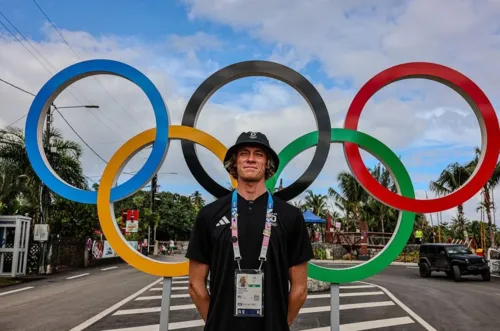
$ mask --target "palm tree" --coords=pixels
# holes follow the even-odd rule
[[[438,195],[447,195],[457,190],[466,183],[466,182],[470,177],[471,173],[467,167],[463,166],[456,162],[448,165],[441,173],[439,177],[436,181],[431,181],[429,186],[430,190]],[[457,207],[457,217],[452,220],[456,222],[459,235],[464,234],[466,240],[468,237],[467,230],[465,226],[466,221],[463,210],[463,204],[459,204]]]
[[[191,196],[192,202],[196,211],[196,213],[198,213],[200,209],[204,206],[205,202],[200,192],[199,191],[195,191]]]
[[[492,216],[493,202],[490,195],[490,190],[492,191],[496,186],[500,184],[500,161],[496,166],[491,177],[488,181],[483,187],[482,192],[484,200],[483,199],[482,205],[488,219],[488,226],[490,234],[490,242],[492,247],[496,248],[495,231],[492,225]],[[471,161],[464,167],[470,172],[471,176],[478,164],[481,151],[477,146],[475,149],[475,158]]]
[[[28,207],[28,215],[34,219],[34,223],[39,222],[42,214],[40,206],[42,205],[41,201],[45,201],[46,207],[43,209],[47,212],[44,215],[50,223],[61,223],[60,219],[50,219],[49,215],[48,207],[54,199],[48,187],[42,184],[32,167],[28,158],[25,146],[25,139],[22,129],[15,127],[10,127],[0,130],[0,159],[10,164],[17,169],[18,178],[21,177],[25,185],[15,198],[22,197],[25,206]],[[53,170],[64,180],[71,185],[83,189],[88,189],[88,187],[80,161],[82,150],[81,146],[75,142],[64,139],[60,131],[54,128],[50,130],[50,138],[47,142],[47,135],[43,134],[42,146],[46,146],[45,153]],[[12,203],[15,195],[11,195],[8,202],[3,201],[3,204]],[[52,265],[56,255],[52,253]],[[54,228],[60,228],[60,224],[55,224]]]
[[[358,182],[351,173],[346,172],[341,172],[337,177],[341,194],[332,188],[328,188],[328,195],[333,198],[337,205],[352,214],[353,218],[356,222],[356,227],[358,228],[362,227],[362,223],[367,226],[366,222],[361,216],[366,216],[362,209],[369,197],[368,193],[364,189]]]
[[[305,198],[305,202],[304,207],[311,210],[314,214],[322,218],[326,218],[327,214],[328,214],[327,205],[327,195],[315,194],[311,191],[313,190],[307,190],[306,192],[307,194]]]

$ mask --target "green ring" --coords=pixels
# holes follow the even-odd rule
[[[392,263],[403,250],[413,231],[413,226],[415,218],[415,213],[404,211],[400,212],[395,232],[386,247],[377,255],[365,263],[344,269],[332,269],[319,266],[309,262],[308,277],[318,280],[338,284],[358,281],[372,276],[380,272]],[[358,131],[334,127],[331,131],[331,142],[347,142],[354,143],[377,158],[393,176],[399,194],[409,198],[415,198],[414,189],[409,175],[401,161],[386,145],[374,138],[364,133]],[[300,137],[288,145],[279,153],[280,165],[275,175],[267,181],[267,188],[273,191],[280,174],[286,165],[296,156],[317,144],[318,140],[318,132],[314,131]]]

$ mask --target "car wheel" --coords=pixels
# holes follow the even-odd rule
[[[452,272],[454,281],[457,282],[461,281],[461,274],[460,269],[458,265],[453,265],[452,268]]]
[[[419,272],[421,277],[425,278],[430,277],[431,273],[429,266],[427,263],[422,263],[421,265],[420,263]]]
[[[485,281],[490,281],[491,279],[491,275],[489,270],[485,272],[482,275],[482,280]]]

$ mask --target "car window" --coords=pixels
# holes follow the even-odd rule
[[[451,247],[447,247],[446,250],[449,255],[468,254],[472,254],[471,250],[464,246],[455,246]]]
[[[500,252],[492,250],[490,254],[490,258],[492,259],[499,260],[500,258]]]

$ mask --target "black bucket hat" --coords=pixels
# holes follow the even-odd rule
[[[239,147],[244,146],[257,146],[264,147],[265,150],[267,150],[270,156],[274,161],[275,169],[278,169],[279,165],[279,158],[276,152],[272,149],[268,140],[266,136],[259,132],[244,132],[239,135],[236,141],[236,143],[227,150],[224,160],[225,164],[238,149]]]

